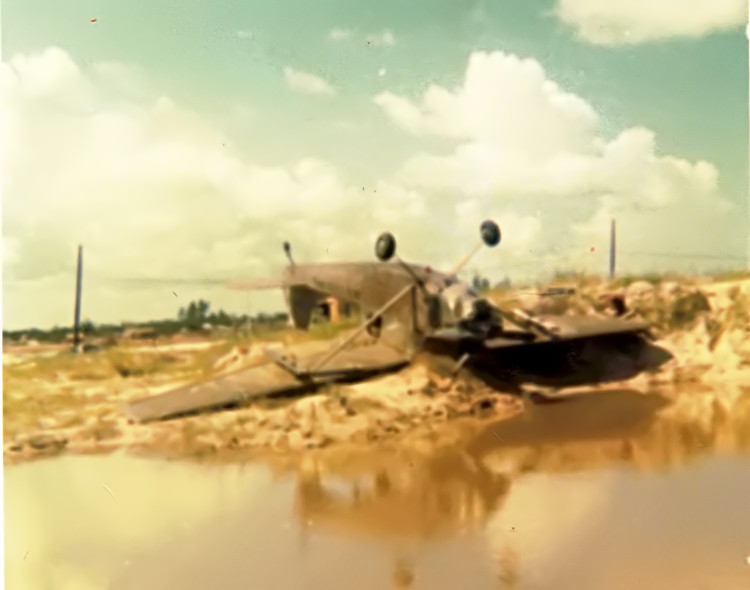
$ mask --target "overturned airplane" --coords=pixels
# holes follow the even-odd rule
[[[308,329],[314,309],[328,297],[356,304],[367,319],[345,339],[322,353],[298,358],[267,349],[270,364],[246,369],[129,403],[124,410],[131,420],[141,422],[174,418],[199,412],[240,406],[263,397],[304,395],[331,383],[355,382],[400,370],[421,358],[455,376],[464,370],[501,392],[521,393],[536,385],[555,389],[625,380],[645,371],[654,371],[671,358],[669,353],[651,342],[648,325],[619,317],[534,315],[517,310],[506,311],[486,300],[457,275],[481,246],[496,247],[502,238],[498,224],[487,220],[480,227],[481,242],[453,271],[446,273],[404,262],[396,254],[396,239],[389,233],[380,234],[374,249],[379,262],[295,264],[288,242],[283,245],[290,264],[279,279],[238,285],[250,289],[282,288],[295,328]],[[354,342],[365,337],[368,344]]]

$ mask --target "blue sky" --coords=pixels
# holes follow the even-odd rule
[[[340,1],[181,1],[148,2],[8,0],[3,7],[3,115],[14,121],[6,133],[4,224],[5,323],[10,327],[68,322],[70,273],[76,243],[85,243],[88,282],[99,276],[249,276],[279,271],[279,243],[291,234],[302,259],[370,258],[371,237],[386,226],[397,233],[410,257],[448,266],[470,246],[481,218],[494,215],[505,229],[505,249],[476,259],[494,276],[526,277],[530,270],[574,266],[595,272],[606,264],[589,250],[604,251],[605,220],[616,214],[624,236],[623,251],[712,253],[736,267],[747,251],[748,75],[745,2],[632,1],[628,6],[590,0],[522,1],[386,1],[371,5]],[[89,316],[100,322],[174,314],[177,303],[146,284],[128,291],[99,282],[87,286]],[[621,263],[631,272],[682,265],[683,270],[700,270],[718,260],[625,256]],[[185,286],[179,297],[207,296],[218,305],[241,310],[249,304],[247,295]]]

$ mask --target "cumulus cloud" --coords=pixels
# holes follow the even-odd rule
[[[392,46],[396,44],[396,39],[394,34],[390,29],[386,29],[380,32],[367,36],[367,43],[372,46],[381,47],[387,47]]]
[[[462,86],[450,89],[433,84],[418,101],[385,91],[373,99],[392,123],[417,136],[448,138],[457,144],[449,153],[419,153],[406,160],[397,179],[406,186],[433,194],[459,194],[488,203],[504,203],[530,207],[532,203],[548,229],[545,235],[551,241],[582,252],[591,235],[585,228],[599,227],[608,232],[608,217],[629,208],[630,213],[644,207],[651,209],[653,234],[637,234],[647,248],[662,247],[670,251],[688,244],[697,251],[736,251],[742,229],[727,200],[720,194],[718,172],[709,161],[690,162],[675,156],[659,154],[655,134],[642,126],[626,129],[610,141],[603,136],[599,113],[583,99],[560,88],[536,61],[499,52],[491,53],[476,52],[470,57]],[[578,223],[581,231],[555,235],[553,228]],[[561,215],[559,206],[549,205],[569,198],[571,205]],[[673,232],[659,232],[659,224],[669,224]]]
[[[33,313],[43,316],[50,306],[37,299],[36,307],[18,308],[29,293],[70,276],[77,244],[84,244],[87,276],[144,277],[247,276],[270,270],[269,261],[281,260],[279,245],[284,238],[295,234],[309,255],[321,258],[348,241],[345,233],[337,239],[335,248],[320,239],[338,216],[346,216],[352,193],[332,164],[308,157],[288,166],[259,166],[241,157],[221,131],[164,96],[155,100],[125,100],[120,92],[113,92],[90,67],[84,70],[63,51],[53,48],[38,55],[13,58],[1,68],[3,119],[11,124],[2,128],[5,147],[3,217],[6,282],[6,309],[15,310],[14,316],[32,321]],[[105,283],[92,286],[102,301],[117,299],[125,318],[141,303],[146,317],[154,314],[154,303],[147,303],[135,293],[132,302]],[[105,317],[119,312],[114,305],[99,309]],[[166,309],[178,303],[164,299]]]
[[[511,143],[537,151],[547,145],[550,151],[556,151],[561,144],[585,143],[598,122],[594,109],[584,100],[563,90],[547,77],[541,65],[534,59],[522,59],[512,54],[475,52],[470,56],[462,87],[450,90],[434,84],[428,88],[419,104],[389,92],[383,92],[375,97],[375,101],[392,120],[412,133],[420,135],[435,135],[458,139],[473,139],[491,142],[496,145]]]
[[[329,39],[336,41],[348,40],[352,37],[353,33],[352,29],[342,28],[333,28],[329,33]]]
[[[179,306],[199,297],[241,312],[258,312],[258,305],[282,306],[279,293],[245,295],[217,286],[120,282],[111,279],[205,278],[216,277],[231,280],[277,274],[285,263],[280,243],[291,239],[297,261],[370,260],[375,236],[382,230],[394,231],[406,258],[451,265],[476,238],[479,220],[465,230],[453,226],[457,199],[438,202],[419,190],[386,179],[366,187],[351,184],[334,165],[311,156],[283,165],[260,165],[248,159],[210,122],[167,97],[152,95],[145,88],[131,88],[126,95],[106,67],[79,65],[60,49],[50,49],[39,54],[14,57],[0,66],[2,133],[4,198],[3,202],[5,322],[9,328],[69,322],[71,313],[76,246],[84,245],[84,315],[98,322],[173,316]],[[436,239],[435,235],[449,236],[456,241]]]
[[[532,276],[541,268],[561,263],[554,255],[567,256],[600,248],[611,215],[617,215],[622,237],[647,250],[651,248],[725,251],[742,231],[741,217],[724,208],[715,166],[658,153],[656,136],[645,127],[626,129],[613,139],[602,138],[598,114],[589,103],[550,82],[539,63],[501,54],[475,54],[470,58],[464,82],[459,88],[432,87],[419,102],[388,92],[375,99],[392,122],[417,136],[439,136],[456,144],[448,153],[420,152],[407,160],[396,175],[363,187],[352,183],[332,163],[310,156],[277,165],[261,165],[245,157],[216,125],[169,98],[153,94],[135,72],[119,64],[79,65],[60,49],[50,49],[39,54],[16,56],[0,65],[0,137],[2,144],[5,321],[13,328],[70,321],[76,245],[83,244],[85,261],[84,314],[99,322],[171,316],[193,298],[204,297],[221,307],[251,313],[282,304],[278,294],[244,294],[218,287],[137,283],[126,289],[106,277],[224,277],[230,280],[276,274],[286,262],[280,244],[291,239],[297,261],[372,259],[372,244],[379,231],[393,231],[403,258],[450,269],[477,240],[479,223],[487,217],[499,220],[504,236],[500,247],[479,254],[474,264],[494,278]],[[656,209],[647,223],[629,209],[637,205]],[[575,206],[558,206],[575,198]]]
[[[290,67],[285,67],[283,71],[288,86],[294,91],[303,93],[327,96],[332,96],[336,94],[335,89],[326,81],[322,78],[316,75],[296,70]]]
[[[390,47],[396,45],[396,38],[394,33],[389,28],[382,31],[365,36],[365,42],[369,45],[375,47]],[[335,41],[345,41],[353,38],[356,32],[351,29],[338,27],[331,30],[328,35],[328,39]]]
[[[575,28],[579,37],[592,44],[611,46],[641,43],[677,37],[696,38],[715,32],[739,27],[747,24],[748,6],[747,0],[632,0],[625,2],[603,2],[599,0],[557,0],[555,11],[561,21]]]

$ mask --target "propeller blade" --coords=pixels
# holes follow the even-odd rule
[[[280,288],[286,286],[286,282],[280,277],[272,277],[251,279],[207,278],[175,278],[153,277],[101,277],[96,280],[110,282],[120,284],[126,284],[146,286],[172,286],[185,285],[208,286],[221,286],[233,290],[256,290]]]
[[[229,279],[220,279],[200,278],[196,279],[168,278],[159,277],[161,278],[141,277],[137,278],[123,277],[103,277],[96,280],[107,281],[115,283],[124,283],[148,285],[176,285],[180,284],[184,285],[188,284],[201,285],[222,285],[227,283]]]

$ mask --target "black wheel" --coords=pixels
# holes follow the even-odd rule
[[[480,231],[483,242],[488,246],[493,247],[499,243],[501,239],[501,233],[498,225],[494,221],[486,220],[481,224]]]
[[[375,247],[375,253],[378,259],[384,262],[389,260],[394,256],[396,248],[396,241],[392,234],[385,232],[378,237]]]

